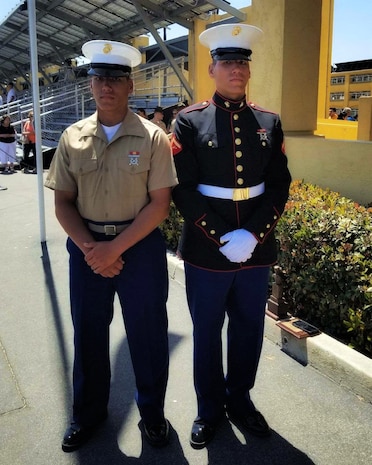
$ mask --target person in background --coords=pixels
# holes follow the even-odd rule
[[[338,119],[338,115],[335,107],[331,107],[330,106],[329,111],[328,119]]]
[[[286,204],[291,179],[284,150],[283,133],[279,116],[247,101],[245,93],[250,74],[249,64],[253,45],[263,33],[259,28],[244,24],[226,24],[207,29],[199,37],[201,43],[210,48],[212,61],[208,69],[209,77],[214,80],[215,92],[211,99],[188,107],[178,114],[174,132],[171,142],[179,184],[173,188],[173,200],[184,219],[179,254],[184,261],[187,299],[193,323],[194,353],[194,381],[197,399],[197,415],[191,429],[190,442],[192,447],[198,449],[205,447],[213,438],[217,427],[226,417],[252,434],[262,438],[270,435],[271,430],[263,415],[256,409],[250,394],[254,385],[263,341],[264,320],[270,268],[276,263],[277,249],[274,231]],[[226,316],[228,317],[227,341],[227,368],[224,374],[221,330]]]
[[[338,117],[338,119],[346,120],[351,121],[355,121],[355,119],[352,115],[352,109],[349,107],[345,107],[340,113]]]
[[[155,108],[153,117],[154,118],[150,121],[160,127],[166,134],[167,132],[167,131],[165,123],[163,122],[164,114],[163,109],[159,106]]]
[[[180,104],[180,105],[173,109],[172,112],[172,118],[168,126],[168,134],[172,134],[174,131],[175,126],[176,122],[177,115],[181,109],[185,107],[185,105],[184,104]]]
[[[23,145],[23,159],[24,173],[29,173],[36,174],[36,139],[34,125],[34,115],[32,110],[28,114],[28,118],[25,122],[23,127],[22,134],[24,138]],[[32,151],[33,157],[29,157]]]
[[[15,129],[11,124],[11,119],[9,115],[3,115],[0,119],[0,163],[4,165],[4,173],[14,173],[14,162],[16,159],[16,141],[17,135]]]
[[[16,94],[16,92],[14,88],[14,84],[11,82],[9,82],[7,86],[7,104],[9,104],[15,101],[17,97]]]
[[[347,116],[344,119],[348,121],[356,121],[352,114],[352,109],[350,107],[346,107],[343,109],[343,113]]]
[[[136,382],[136,402],[141,416],[144,436],[150,445],[156,447],[165,446],[169,440],[169,423],[164,414],[164,402],[167,383],[169,362],[167,320],[168,278],[165,241],[158,226],[168,216],[172,186],[177,183],[168,138],[157,126],[132,112],[128,105],[128,99],[133,90],[131,69],[141,63],[141,53],[133,47],[119,42],[93,39],[82,46],[83,55],[90,60],[91,90],[98,110],[93,115],[68,127],[62,135],[52,162],[45,185],[55,191],[55,209],[57,218],[68,235],[67,246],[70,256],[70,292],[71,310],[74,328],[73,407],[72,422],[66,431],[62,443],[63,452],[71,452],[82,446],[106,418],[110,387],[109,329],[113,316],[114,294],[119,296]]]
[[[147,111],[143,108],[138,108],[137,113],[140,116],[145,119],[148,119],[146,112]]]

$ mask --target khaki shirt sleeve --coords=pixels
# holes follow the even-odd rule
[[[166,187],[174,187],[177,183],[176,173],[169,140],[166,134],[162,131],[157,130],[154,134],[152,139],[153,153],[151,160],[151,164],[148,182],[148,188],[149,192]]]
[[[68,129],[63,132],[52,160],[46,180],[44,185],[50,189],[67,191],[77,193],[77,186],[75,178],[69,169],[69,159],[66,148],[66,142],[68,135]]]

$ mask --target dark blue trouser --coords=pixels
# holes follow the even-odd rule
[[[198,416],[212,424],[218,421],[226,407],[240,415],[253,408],[249,393],[254,384],[262,346],[264,325],[265,306],[267,298],[269,267],[255,268],[233,272],[217,272],[200,269],[189,264],[185,264],[187,298],[194,326],[194,381],[198,405]],[[228,318],[227,341],[227,373],[224,377],[221,332],[227,312]]]
[[[164,418],[163,407],[168,375],[169,362],[166,303],[168,295],[168,279],[165,244],[158,228],[123,254],[125,265],[120,274],[113,278],[105,278],[94,273],[86,263],[80,249],[68,238],[67,246],[70,256],[70,295],[74,334],[75,353],[73,375],[74,398],[73,420],[85,426],[92,426],[106,416],[109,396],[111,374],[109,352],[109,326],[112,320],[114,296],[116,292],[120,300],[137,387],[136,401],[142,418],[146,423],[155,423]],[[107,236],[100,234],[94,234],[96,240],[107,240]]]

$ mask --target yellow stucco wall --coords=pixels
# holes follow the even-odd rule
[[[295,136],[291,135],[286,137],[286,147],[289,163],[289,167],[293,179],[300,179],[340,193],[342,195],[364,205],[372,202],[372,184],[371,180],[372,166],[372,142],[359,141],[331,140],[315,136]]]
[[[318,118],[317,123],[317,129],[313,134],[332,139],[354,140],[358,140],[358,122],[349,121],[341,120],[332,120],[324,118]]]

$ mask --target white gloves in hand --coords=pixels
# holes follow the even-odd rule
[[[258,242],[256,238],[248,231],[244,229],[238,229],[227,233],[220,238],[220,242],[223,243],[228,242],[218,250],[230,261],[236,263],[241,263],[246,261],[251,258],[253,252]]]

